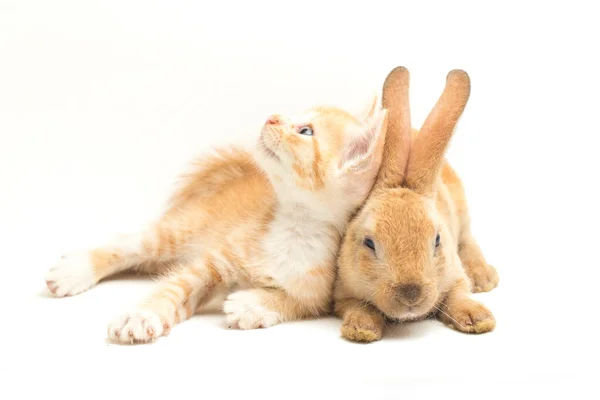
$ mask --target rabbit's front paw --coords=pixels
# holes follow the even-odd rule
[[[124,314],[114,319],[108,326],[108,338],[115,342],[128,344],[141,343],[146,343],[154,340],[159,337],[168,334],[169,326],[159,315],[151,311],[140,310],[133,312]]]
[[[354,310],[347,313],[346,315],[341,330],[342,337],[348,340],[360,342],[372,342],[381,339],[382,334],[383,322],[381,316],[359,310]]]
[[[439,315],[441,320],[448,325],[462,332],[469,333],[484,333],[492,331],[495,327],[496,323],[494,316],[488,308],[479,302],[471,299],[462,299],[454,302],[450,305]]]
[[[226,317],[229,326],[233,328],[247,329],[264,328],[271,327],[279,322],[281,316],[276,312],[265,308],[262,304],[260,295],[252,291],[238,291],[229,295],[225,301],[223,307]]]
[[[484,261],[479,261],[470,264],[466,270],[467,273],[472,283],[473,292],[487,292],[495,288],[499,282],[499,277],[495,268]]]

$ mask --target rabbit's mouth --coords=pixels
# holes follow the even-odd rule
[[[398,321],[404,321],[419,320],[428,317],[435,309],[438,296],[438,292],[435,287],[429,281],[413,281],[411,282],[389,284],[382,289],[378,290],[372,301],[377,307],[383,313],[389,318]]]
[[[393,304],[388,304],[384,307],[378,307],[387,317],[398,322],[403,321],[410,321],[426,319],[434,313],[435,309],[435,304],[436,300],[434,295],[425,299],[417,305],[407,305],[399,303]]]
[[[399,310],[397,309],[389,316],[398,321],[411,321],[424,319],[428,317],[432,312],[431,307],[425,307],[421,306],[417,307],[408,307],[406,306]]]

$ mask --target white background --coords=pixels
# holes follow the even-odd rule
[[[51,1],[1,0],[0,7],[0,246],[2,256],[0,390],[12,395],[1,398],[86,398],[91,395],[115,398],[285,398],[311,393],[312,398],[407,398],[416,394],[463,398],[493,398],[551,394],[581,399],[598,395],[593,376],[597,376],[597,299],[599,218],[597,193],[599,110],[598,15],[591,2],[440,2],[309,2],[247,2],[60,0]],[[74,298],[54,299],[47,295],[43,275],[64,252],[117,233],[135,230],[158,214],[176,179],[190,161],[211,146],[254,139],[267,115],[327,102],[352,109],[367,99],[371,89],[379,89],[387,72],[399,64],[410,68],[413,123],[418,127],[441,92],[447,71],[460,67],[471,75],[472,94],[448,156],[465,181],[475,234],[490,262],[499,269],[501,284],[494,292],[475,296],[490,307],[498,320],[495,332],[479,336],[461,334],[432,321],[403,326],[371,345],[350,344],[339,337],[340,321],[332,318],[286,324],[260,331],[228,331],[220,314],[194,317],[151,346],[118,346],[105,342],[107,322],[137,302],[152,286],[145,280],[110,281]]]

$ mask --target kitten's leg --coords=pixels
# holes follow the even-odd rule
[[[174,325],[183,321],[193,315],[200,305],[209,300],[214,288],[222,282],[223,278],[210,259],[187,262],[171,271],[169,275],[160,282],[158,288],[149,296],[140,303],[136,310],[122,315],[111,322],[108,327],[108,336],[111,340],[122,343],[143,343],[151,341],[161,336],[166,336]]]
[[[343,319],[343,323],[341,329],[341,335],[346,339],[359,342],[372,342],[381,339],[382,333],[384,326],[384,319],[382,313],[375,307],[367,302],[352,298],[344,298],[336,301],[335,308],[335,313]]]
[[[48,289],[58,297],[76,295],[89,289],[102,279],[128,269],[133,266],[141,263],[147,258],[145,252],[140,235],[124,235],[104,245],[91,249],[78,250],[65,254],[47,273],[45,278]]]
[[[450,290],[442,303],[438,308],[439,312],[437,317],[444,323],[462,332],[469,333],[483,333],[491,331],[495,328],[496,323],[493,315],[489,309],[481,303],[470,298],[470,293],[469,286],[464,277]]]
[[[180,255],[184,243],[188,240],[189,230],[182,229],[165,221],[155,225],[142,234],[122,235],[116,238],[112,242],[96,248],[77,251],[66,254],[50,269],[45,278],[49,290],[58,297],[73,295],[86,291],[101,280],[115,274],[136,267],[147,273],[148,266],[156,264],[160,265],[173,260]]]
[[[480,248],[471,233],[467,228],[461,235],[458,248],[458,253],[465,270],[472,283],[473,292],[486,292],[491,290],[497,286],[499,281],[499,277],[495,268],[486,262],[485,258]]]
[[[301,299],[290,296],[286,291],[276,288],[258,288],[254,289],[237,291],[229,295],[223,305],[223,309],[227,316],[227,321],[230,327],[243,329],[266,328],[285,321],[291,321],[321,315],[328,311],[329,305],[329,299],[325,296],[305,297]]]

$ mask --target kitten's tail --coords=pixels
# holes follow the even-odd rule
[[[217,193],[231,181],[238,180],[259,173],[259,168],[255,162],[250,152],[239,147],[231,146],[231,147],[218,149],[212,154],[202,156],[192,163],[192,167],[190,171],[182,175],[179,186],[169,200],[169,207],[173,209],[186,206],[191,201],[212,196]]]

